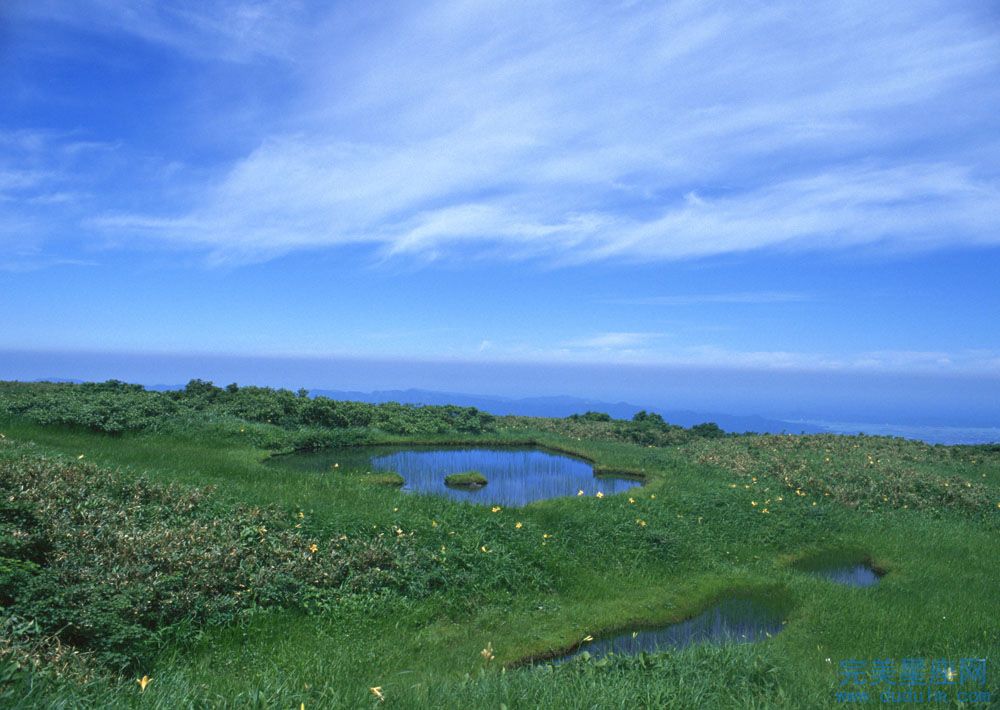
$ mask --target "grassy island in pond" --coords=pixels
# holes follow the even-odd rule
[[[497,417],[470,408],[341,402],[278,390],[194,381],[181,391],[153,392],[118,382],[98,384],[0,383],[0,707],[369,707],[422,708],[706,707],[719,708],[835,708],[846,681],[861,679],[875,698],[922,662],[928,681],[937,676],[948,706],[991,707],[1000,694],[1000,446],[936,446],[894,438],[865,436],[711,435],[652,419]],[[372,466],[365,447],[539,447],[592,461],[595,470],[641,474],[642,484],[614,494],[606,487],[517,505],[471,505],[444,495],[412,495]],[[774,613],[761,633],[738,630],[750,643],[645,643],[660,630],[691,629],[693,641],[732,598],[765,602]],[[875,585],[825,574],[844,566],[883,572]],[[308,451],[330,458],[321,465],[295,470],[287,453]],[[598,658],[603,643],[621,652]],[[580,650],[571,661],[543,661]]]
[[[477,489],[487,485],[488,481],[484,475],[477,471],[468,471],[459,473],[451,474],[445,477],[445,484],[450,487],[454,488]]]
[[[391,471],[380,472],[369,473],[364,476],[364,480],[371,484],[392,487],[402,487],[405,483],[405,479],[399,473]]]

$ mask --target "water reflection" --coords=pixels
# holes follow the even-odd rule
[[[613,478],[595,478],[590,464],[582,460],[538,450],[500,449],[417,449],[409,448],[371,457],[371,465],[376,470],[396,471],[405,478],[404,490],[447,496],[457,500],[492,505],[520,506],[536,500],[577,495],[580,490],[591,496],[600,491],[608,496],[641,484],[637,481]],[[472,490],[446,487],[445,480],[446,475],[477,470],[489,481],[484,487]]]
[[[857,587],[867,587],[875,585],[879,580],[881,576],[870,567],[862,564],[842,566],[811,570],[811,573],[840,584]]]
[[[783,627],[781,616],[776,610],[750,599],[726,599],[693,618],[657,629],[638,630],[584,644],[573,652],[546,662],[563,663],[586,652],[592,657],[599,657],[612,653],[620,655],[635,655],[639,653],[681,648],[697,643],[710,642],[749,643],[770,637],[780,632]]]
[[[378,446],[374,447],[354,447],[296,454],[276,458],[270,463],[283,469],[314,473],[384,471],[395,471],[405,479],[403,490],[446,496],[453,499],[486,505],[520,506],[533,501],[564,496],[576,496],[581,489],[586,496],[594,496],[599,490],[608,496],[642,484],[638,481],[619,478],[594,478],[592,465],[581,459],[537,449],[519,448],[479,448],[457,447]],[[480,489],[449,488],[445,484],[446,475],[478,470],[489,482]]]

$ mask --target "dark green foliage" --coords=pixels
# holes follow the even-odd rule
[[[632,421],[636,423],[640,423],[649,424],[657,426],[666,426],[666,423],[662,417],[662,416],[656,413],[651,413],[644,410],[641,410],[634,415]]]
[[[425,582],[416,572],[430,562],[407,537],[322,537],[300,521],[273,508],[223,506],[213,500],[210,492],[129,480],[110,470],[37,458],[0,461],[0,493],[7,502],[2,510],[4,548],[0,563],[0,596],[12,612],[35,622],[74,646],[97,651],[102,660],[120,668],[148,653],[157,631],[182,620],[213,624],[229,622],[250,609],[273,607],[320,607],[334,603],[340,593],[398,588],[419,595]]]
[[[569,416],[568,419],[575,421],[583,421],[606,422],[612,421],[612,417],[606,413],[592,411],[588,411],[583,414],[574,414]]]
[[[105,383],[89,383],[77,385],[42,383],[29,384],[13,383],[0,383],[0,411],[23,416],[42,425],[56,424],[77,426],[113,434],[140,429],[155,429],[177,411],[173,401],[156,393],[145,392],[140,386],[110,381]]]
[[[692,426],[690,429],[691,433],[697,436],[708,438],[719,438],[725,436],[725,432],[718,425],[713,422],[707,422]]]
[[[0,382],[0,413],[20,416],[43,425],[71,425],[111,434],[182,428],[214,418],[229,418],[236,421],[274,426],[281,430],[270,433],[270,441],[261,443],[266,448],[316,448],[344,443],[340,437],[329,438],[316,431],[370,428],[395,435],[435,435],[453,433],[473,434],[495,430],[495,417],[474,408],[451,406],[419,406],[388,403],[377,405],[308,397],[306,392],[231,384],[224,388],[215,387],[211,382],[196,379],[190,381],[183,390],[161,392],[147,391],[140,386],[113,381],[97,384],[33,383]]]
[[[682,444],[691,440],[693,435],[682,427],[666,423],[660,415],[641,411],[631,420],[616,420],[600,413],[587,413],[595,416],[577,415],[562,419],[547,419],[523,417],[505,417],[505,421],[520,427],[550,432],[576,439],[613,441],[656,447]]]

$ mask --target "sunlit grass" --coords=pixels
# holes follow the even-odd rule
[[[983,449],[954,449],[869,437],[759,437],[705,440],[654,448],[527,429],[519,419],[476,441],[534,441],[584,456],[609,469],[633,471],[645,476],[645,485],[622,495],[571,497],[498,510],[405,493],[342,470],[292,473],[264,463],[266,452],[232,434],[221,440],[203,432],[106,436],[6,420],[0,428],[11,440],[36,442],[37,449],[159,480],[216,487],[219,500],[273,504],[306,517],[318,535],[403,535],[450,563],[461,582],[417,599],[394,593],[344,596],[337,606],[318,616],[280,609],[253,615],[232,626],[200,629],[191,643],[164,645],[154,665],[134,678],[40,685],[23,701],[25,708],[53,702],[172,707],[190,704],[250,707],[361,707],[381,702],[394,707],[661,707],[820,707],[832,704],[840,659],[989,657],[991,691],[998,694],[995,665],[1000,644],[1000,494],[1000,454]],[[782,599],[788,610],[784,632],[760,644],[736,647],[699,647],[642,658],[571,664],[556,669],[520,667],[524,659],[571,647],[582,638],[689,618],[734,589]],[[888,573],[876,587],[847,589],[795,569],[791,562],[811,552],[840,549],[866,555]],[[910,496],[933,489],[914,506]],[[144,691],[137,682],[152,677]]]

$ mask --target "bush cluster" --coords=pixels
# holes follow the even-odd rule
[[[591,411],[561,419],[550,419],[519,417],[508,417],[510,421],[528,428],[550,432],[576,439],[599,440],[660,447],[684,444],[695,438],[717,438],[725,436],[725,432],[714,423],[699,424],[688,429],[666,422],[659,414],[643,411],[637,412],[631,420],[615,419],[604,413]]]
[[[310,398],[304,389],[294,393],[288,390],[259,387],[240,387],[234,383],[223,388],[201,380],[193,380],[182,390],[148,391],[142,387],[113,380],[103,383],[0,383],[0,412],[23,417],[40,424],[72,425],[111,434],[164,428],[193,417],[229,417],[240,421],[271,425],[287,430],[372,429],[398,435],[427,435],[453,433],[479,433],[494,430],[495,417],[470,407],[406,405],[392,402],[376,405],[359,402],[336,401],[324,397]]]
[[[211,491],[167,486],[82,464],[68,464],[40,457],[0,460],[0,602],[8,613],[36,622],[45,632],[57,632],[63,642],[96,652],[102,661],[122,668],[142,657],[156,641],[156,632],[179,622],[226,623],[253,609],[276,607],[311,609],[334,603],[340,594],[392,589],[419,594],[427,584],[412,572],[427,567],[428,558],[407,538],[338,536],[322,538],[311,532],[307,521],[272,508],[224,505],[214,500]]]
[[[424,520],[418,533],[412,520],[373,529],[368,526],[339,532],[314,523],[306,513],[222,502],[210,490],[163,484],[87,464],[14,451],[0,457],[0,608],[4,618],[18,618],[74,649],[89,653],[97,664],[117,670],[137,668],[154,654],[162,641],[197,628],[236,621],[262,609],[282,608],[320,614],[349,598],[396,594],[414,599],[460,587],[472,605],[480,595],[549,588],[551,580],[539,561],[505,548],[522,536],[497,528],[484,540],[477,534],[466,539]],[[480,526],[489,512],[472,507],[461,511],[462,527]],[[506,545],[492,535],[509,538]]]

